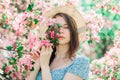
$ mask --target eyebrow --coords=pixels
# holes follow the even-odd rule
[[[62,25],[64,26],[69,25],[65,23],[65,24]]]

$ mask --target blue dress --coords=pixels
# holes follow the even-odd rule
[[[51,72],[52,80],[63,80],[64,77],[67,72],[71,73],[72,74],[76,75],[84,79],[84,80],[88,80],[89,73],[90,67],[88,58],[87,58],[83,56],[78,56],[80,57],[75,58],[72,63],[68,66],[67,67],[54,70],[51,70]],[[39,72],[36,78],[36,80],[42,80],[41,76],[41,72]]]

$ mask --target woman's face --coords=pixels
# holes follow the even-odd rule
[[[63,17],[59,16],[56,16],[57,23],[61,24],[62,26],[62,28],[60,28],[60,35],[59,40],[59,44],[69,44],[70,40],[70,31],[69,27],[65,21]]]

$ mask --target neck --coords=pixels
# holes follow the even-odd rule
[[[56,48],[56,58],[64,58],[68,57],[68,54],[69,44],[66,44],[62,45],[58,45]]]

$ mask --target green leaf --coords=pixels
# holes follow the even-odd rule
[[[22,72],[24,76],[26,75],[26,71],[25,70]]]
[[[114,32],[111,28],[110,31],[109,29],[107,33],[110,37],[114,37]]]
[[[33,62],[32,60],[32,64],[35,64],[34,60]]]
[[[26,33],[23,35],[27,40],[28,38],[28,33]]]
[[[10,51],[11,51],[13,47],[11,46],[7,46],[6,49]]]
[[[16,64],[16,59],[14,58],[10,58],[8,59],[9,61],[10,66],[11,65]]]
[[[92,42],[92,40],[88,40],[88,44],[91,44]]]
[[[15,33],[15,30],[12,29],[12,32]]]
[[[5,71],[6,69],[7,64],[3,64],[2,66],[2,70]]]
[[[33,9],[34,5],[33,2],[31,5],[30,3],[27,9],[27,12],[29,12]]]
[[[18,51],[18,55],[20,59],[23,55],[24,54],[20,51]]]
[[[27,20],[32,21],[32,18],[30,17],[27,18],[29,19]]]
[[[17,51],[18,52],[19,52],[23,50],[23,46],[18,46]]]
[[[35,15],[42,15],[42,10],[40,9],[36,9],[35,11]]]
[[[34,23],[37,24],[39,22],[38,19],[34,19]]]
[[[34,71],[34,67],[33,66],[30,70],[30,71]]]
[[[100,39],[105,39],[106,37],[105,33],[101,32],[100,34],[99,32],[99,36],[102,38]]]
[[[3,20],[6,21],[7,17],[7,15],[3,13],[2,16]]]
[[[120,21],[120,15],[118,15],[116,14],[113,19],[113,20]]]
[[[10,27],[10,26],[6,24],[7,25],[3,25],[2,28],[7,29],[11,28]]]
[[[58,28],[62,27],[62,25],[57,23],[54,25],[58,26]]]
[[[17,72],[18,70],[18,66],[16,64],[15,69]]]
[[[13,72],[11,71],[9,71],[8,74],[9,75]]]
[[[115,75],[117,79],[118,80],[120,79],[120,73],[116,73]]]
[[[117,30],[119,25],[117,24],[113,24],[113,30]]]

